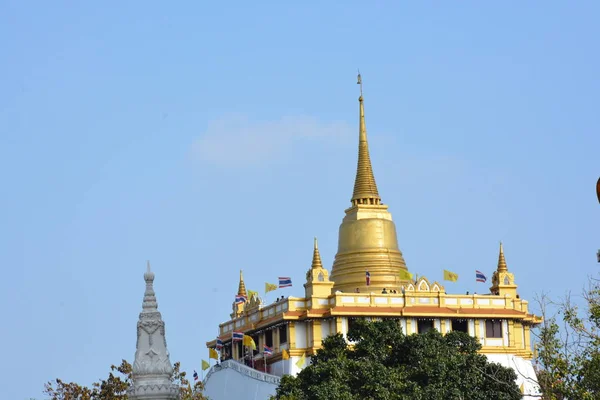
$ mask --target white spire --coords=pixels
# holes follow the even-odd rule
[[[173,384],[170,379],[173,371],[168,352],[165,335],[165,324],[157,307],[157,303],[153,287],[154,275],[150,268],[150,264],[148,261],[147,270],[144,277],[146,284],[142,308],[137,325],[137,340],[135,358],[133,365],[133,383],[128,392],[128,398],[132,400],[175,400],[179,398],[179,387]]]
[[[157,304],[155,294],[153,287],[153,283],[155,275],[151,270],[149,260],[147,263],[147,270],[144,274],[144,279],[146,283],[146,287],[144,295],[143,304],[143,309],[142,313],[148,313],[157,312]]]

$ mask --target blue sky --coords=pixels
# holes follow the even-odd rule
[[[207,352],[203,343],[216,335],[218,323],[228,319],[240,268],[250,289],[260,290],[279,275],[291,275],[295,286],[277,294],[303,296],[303,276],[311,261],[313,237],[317,235],[324,263],[331,267],[337,244],[337,230],[352,193],[358,136],[357,67],[363,75],[366,114],[373,165],[380,193],[396,221],[400,246],[410,270],[433,280],[441,280],[443,267],[461,274],[460,281],[446,285],[447,292],[482,291],[489,285],[474,285],[475,268],[490,274],[497,262],[498,241],[503,240],[509,269],[515,273],[521,296],[531,300],[545,290],[557,298],[570,290],[579,291],[589,274],[596,274],[600,208],[593,192],[600,172],[598,16],[600,5],[594,1],[494,2],[302,2],[176,2],[44,2],[0,1],[0,170],[0,247],[3,362],[0,367],[0,398],[13,399],[42,398],[43,383],[57,377],[86,384],[107,376],[110,364],[134,357],[136,323],[142,302],[146,259],[153,264],[158,302],[167,326],[167,339],[172,361],[180,360],[187,371],[198,369]]]

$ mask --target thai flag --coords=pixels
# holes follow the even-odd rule
[[[236,295],[235,298],[235,304],[243,304],[247,301],[247,297],[243,295]]]
[[[219,350],[223,348],[223,343],[221,339],[217,338],[216,343],[216,349]]]
[[[370,272],[368,271],[366,271],[366,277],[365,275],[366,281],[366,285],[369,286],[370,284]]]
[[[292,282],[290,277],[279,277],[279,288],[291,287],[292,286]]]
[[[198,375],[196,371],[194,369],[194,372],[193,377],[196,382],[198,379]]]
[[[476,280],[477,282],[481,282],[485,283],[487,279],[486,277],[481,271],[477,270],[476,271]]]
[[[272,355],[273,353],[273,349],[271,347],[264,345],[263,349],[263,353],[266,355]]]
[[[244,332],[235,332],[235,330],[232,334],[232,340],[235,341],[243,341],[244,334],[242,333]]]

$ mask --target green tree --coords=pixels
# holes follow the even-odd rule
[[[561,303],[554,303],[543,295],[538,301],[542,310],[544,322],[539,332],[536,345],[538,366],[538,378],[542,391],[544,399],[552,400],[573,399],[600,399],[600,281],[596,279],[590,279],[588,287],[583,290],[581,301],[582,306],[575,305],[570,295]],[[548,306],[558,306],[558,314],[549,316],[547,312]]]
[[[111,365],[111,371],[107,379],[94,382],[90,388],[73,382],[66,382],[60,379],[45,384],[44,393],[48,396],[50,400],[127,400],[127,389],[131,383],[132,371],[132,366],[126,360],[122,360],[122,362],[119,366]],[[202,394],[203,387],[201,382],[198,382],[192,387],[189,381],[186,377],[186,372],[180,371],[180,363],[176,362],[173,367],[173,372],[170,380],[178,385],[180,389],[181,400],[203,400],[207,399]]]
[[[348,333],[348,339],[355,344],[349,345],[340,334],[326,338],[321,349],[313,356],[311,364],[300,372],[296,377],[284,376],[274,398],[282,400],[330,400],[381,399],[450,400],[454,399],[487,400],[517,400],[523,397],[515,382],[516,376],[513,370],[488,361],[486,357],[478,353],[480,345],[476,339],[460,332],[451,332],[443,336],[436,330],[408,336],[403,335],[396,321],[386,320],[375,322],[357,320]]]

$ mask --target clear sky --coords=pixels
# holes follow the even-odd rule
[[[204,343],[216,336],[218,323],[228,319],[241,268],[248,288],[259,290],[282,274],[293,277],[294,288],[272,292],[269,301],[277,295],[303,295],[304,272],[310,267],[313,239],[317,235],[324,263],[330,267],[337,248],[337,231],[351,196],[356,165],[358,132],[357,67],[362,72],[371,156],[380,194],[395,218],[400,246],[410,271],[440,281],[444,267],[460,274],[459,282],[446,284],[447,292],[486,291],[489,285],[475,284],[475,268],[490,275],[497,263],[498,241],[503,240],[509,269],[515,273],[521,296],[531,300],[545,290],[557,297],[571,289],[577,292],[599,267],[595,254],[600,245],[600,207],[594,194],[600,172],[599,3],[595,1],[289,2],[104,1],[100,2],[0,0],[0,291],[2,309],[0,399],[42,398],[43,383],[56,377],[85,384],[107,376],[110,364],[133,359],[146,260],[153,265],[158,303],[164,317],[171,358],[192,373],[208,355]]]

